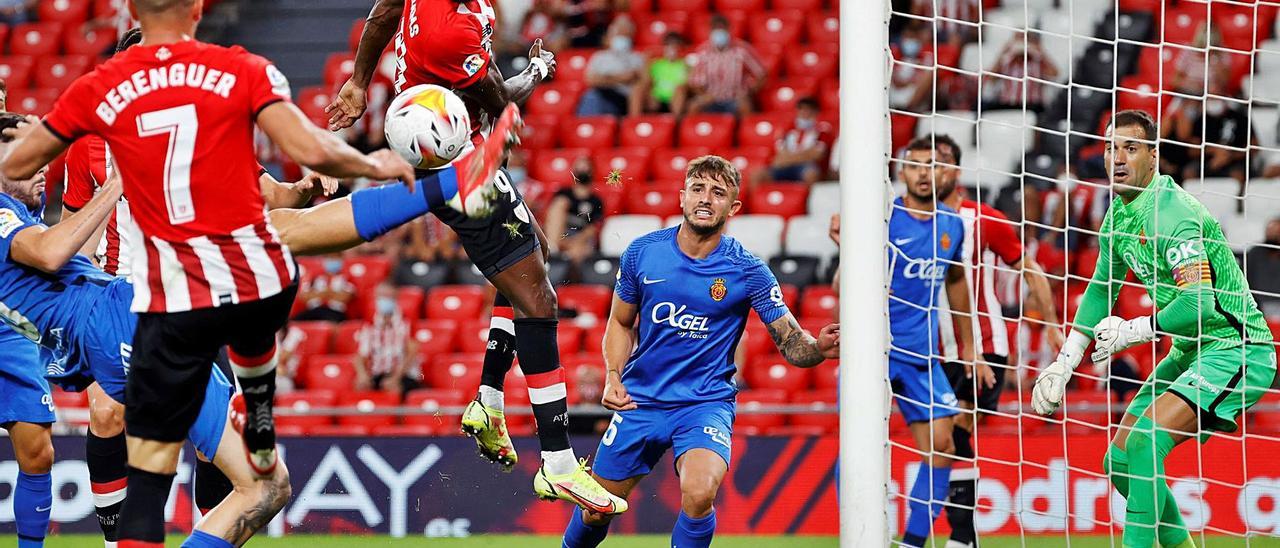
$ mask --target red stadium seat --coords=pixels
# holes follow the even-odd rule
[[[39,22],[16,25],[13,29],[10,41],[10,54],[17,55],[29,55],[35,57],[56,54],[59,48],[63,27],[62,23],[50,23]]]
[[[446,354],[436,356],[431,360],[429,368],[424,376],[430,385],[439,389],[458,390],[468,394],[474,393],[478,388],[483,366],[483,354]]]
[[[1208,15],[1205,3],[1182,3],[1177,6],[1166,8],[1163,19],[1163,42],[1190,46],[1194,44],[1195,39],[1198,28],[1206,22]]]
[[[461,285],[441,285],[431,289],[428,294],[426,307],[428,319],[437,319],[471,320],[479,317],[486,304],[486,292],[481,286]]]
[[[69,24],[81,24],[89,19],[90,0],[46,0],[38,3],[37,20],[44,22],[55,22]]]
[[[368,318],[372,317],[373,308],[370,303],[374,300],[375,288],[386,279],[390,272],[391,266],[390,260],[381,256],[358,256],[345,259],[343,272],[355,287],[356,291],[354,297],[348,304],[349,317]]]
[[[804,15],[801,11],[789,10],[778,10],[780,11],[767,12],[754,14],[748,23],[750,41],[754,44],[776,44],[791,45],[799,42],[804,26]]]
[[[766,81],[772,81],[778,79],[781,73],[782,61],[786,47],[781,44],[770,43],[756,45],[755,49],[756,55],[766,74]]]
[[[767,147],[771,149],[775,147],[777,143],[794,121],[794,116],[788,113],[771,113],[767,114],[753,114],[744,117],[738,129],[737,136],[739,146],[748,147]]]
[[[287,393],[277,393],[275,397],[275,406],[277,410],[287,409],[300,412],[304,412],[315,408],[332,407],[336,405],[336,392],[328,390],[304,390]],[[277,428],[284,427],[292,427],[309,428],[332,424],[334,418],[329,414],[292,416],[277,414],[276,419]],[[349,386],[343,390],[350,390]]]
[[[791,404],[808,406],[815,411],[836,405],[837,395],[836,390],[828,390],[794,393],[791,398]],[[837,413],[824,412],[807,414],[801,413],[791,415],[790,423],[795,426],[818,426],[826,432],[835,432],[838,426],[839,418]]]
[[[756,413],[755,411],[766,405],[784,405],[787,400],[787,394],[784,390],[772,389],[751,389],[738,394],[738,413],[735,420],[735,431],[741,427],[765,429],[782,426],[785,422],[785,415],[778,413]]]
[[[688,162],[701,156],[711,154],[711,149],[704,146],[656,150],[652,157],[650,175],[654,180],[663,181],[684,181]]]
[[[704,12],[695,14],[692,21],[688,26],[688,31],[686,35],[688,42],[696,47],[708,42],[711,30],[711,18],[717,15],[723,16],[729,22],[729,30],[732,37],[741,39],[746,37],[748,12],[740,11],[730,11],[728,12]]]
[[[32,58],[28,56],[5,56],[0,58],[0,77],[5,83],[10,93],[28,88],[31,84],[34,63]]]
[[[60,410],[82,408],[88,408],[87,392],[70,392],[60,389],[52,390],[52,397],[55,408]]]
[[[597,177],[601,178],[615,170],[619,172],[620,182],[624,186],[638,182],[649,181],[650,149],[639,147],[629,147],[595,151],[593,158]]]
[[[412,327],[412,335],[419,345],[419,353],[423,355],[432,355],[440,353],[451,353],[457,351],[457,323],[451,320],[417,320]]]
[[[336,90],[348,80],[352,75],[354,71],[354,55],[351,53],[340,53],[331,53],[326,60],[324,68],[324,80],[325,84],[331,90]]]
[[[809,43],[814,44],[839,44],[839,16],[833,12],[829,12],[820,15],[806,18],[806,29]]]
[[[524,127],[521,136],[521,147],[530,150],[539,150],[555,148],[557,144],[556,134],[559,123],[559,118],[553,115],[531,115],[523,117]]]
[[[405,286],[397,289],[397,302],[403,318],[410,319],[416,319],[422,317],[423,313],[423,305],[425,298],[425,290],[419,287],[413,286]]]
[[[838,307],[838,298],[833,288],[823,285],[814,285],[806,288],[803,292],[800,311],[801,318],[817,318],[832,319]]]
[[[710,7],[710,0],[657,0],[657,12],[680,12],[699,13],[708,11]]]
[[[583,85],[579,82],[553,82],[539,86],[535,89],[525,106],[526,111],[531,114],[543,114],[559,116],[572,116],[576,110],[579,97],[582,93]]]
[[[366,19],[360,18],[353,21],[349,34],[348,40],[349,42],[349,51],[354,52],[358,50],[359,43],[362,36],[364,27],[366,23]]]
[[[825,2],[822,0],[770,0],[771,8],[775,10],[792,10],[810,13],[822,11]]]
[[[62,41],[62,49],[65,54],[100,56],[113,50],[117,40],[115,29],[100,28],[87,31],[83,31],[77,28],[73,28],[64,33]]]
[[[340,393],[337,405],[345,407],[354,407],[354,413],[349,412],[338,416],[337,424],[348,426],[365,426],[371,428],[395,424],[397,417],[384,409],[399,406],[400,397],[397,393],[378,391]]]
[[[839,360],[826,360],[813,368],[813,384],[815,389],[820,390],[834,390],[838,388]],[[816,336],[818,334],[811,331],[812,335]]]
[[[721,12],[744,12],[751,13],[765,10],[765,0],[715,0],[715,10]]]
[[[775,346],[770,335],[767,330],[766,326],[758,322],[753,321],[749,321],[744,332],[743,338],[745,342],[747,356],[757,356],[766,354],[774,350]],[[739,368],[745,371],[748,363],[738,363]]]
[[[657,114],[659,115],[630,116],[622,119],[619,130],[619,145],[625,147],[644,147],[649,149],[673,146],[676,121],[672,115]]]
[[[356,373],[353,356],[334,354],[328,355],[313,356],[308,360],[304,374],[304,386],[311,390],[331,390],[337,392],[349,391],[353,389]]]
[[[791,78],[786,80],[767,85],[759,92],[759,101],[764,112],[791,112],[795,110],[796,103],[801,99],[814,93],[817,88],[816,80],[809,78]]]
[[[584,351],[591,353],[599,353],[602,349],[602,343],[604,334],[605,322],[601,322],[601,324],[586,330],[583,337]]]
[[[686,116],[680,124],[679,133],[679,141],[682,146],[698,146],[715,148],[730,147],[733,143],[736,120],[733,114],[694,114]]]
[[[556,54],[557,66],[554,81],[579,82],[584,82],[588,63],[595,50],[587,49],[570,49]]]
[[[611,116],[590,116],[574,118],[561,123],[559,134],[559,143],[564,147],[586,148],[591,150],[614,147],[617,119]]]
[[[322,425],[306,429],[305,432],[307,437],[369,437],[372,432],[369,427],[362,425]]]
[[[457,342],[458,348],[461,353],[482,353],[486,351],[491,322],[487,319],[475,319],[458,323]]]
[[[354,354],[358,352],[359,346],[357,339],[357,333],[366,325],[364,321],[360,320],[349,320],[339,323],[333,332],[332,352],[339,354]]]
[[[687,12],[680,11],[676,12],[654,13],[635,14],[634,18],[636,26],[635,43],[637,47],[644,47],[661,44],[666,34],[672,31],[685,36],[689,17]]]
[[[557,328],[557,342],[560,355],[564,356],[576,354],[583,351],[583,330],[574,323],[568,322],[560,322]],[[602,323],[605,318],[601,318]]]
[[[775,183],[773,184],[760,184],[746,197],[750,204],[749,211],[757,213],[766,213],[788,217],[804,215],[807,209],[808,187],[802,184],[788,183]]]
[[[751,180],[754,173],[768,168],[774,152],[773,148],[769,148],[761,146],[750,146],[727,151],[724,155],[741,173],[743,180]],[[742,199],[749,199],[749,195],[741,195]]]
[[[670,216],[679,215],[682,211],[678,195],[673,185],[663,184],[649,184],[645,185],[634,185],[629,188],[626,198],[627,202],[625,211],[630,214],[643,214],[654,215],[664,219]]]
[[[47,114],[52,108],[59,96],[61,90],[55,89],[31,89],[27,90],[16,90],[9,93],[7,100],[8,111],[41,116]]]
[[[303,335],[303,339],[300,343],[297,352],[304,356],[310,356],[330,353],[334,330],[334,326],[331,322],[317,321],[301,321],[293,323],[291,327],[297,328]]]
[[[308,119],[318,126],[326,126],[329,117],[325,110],[332,100],[333,96],[328,86],[311,86],[299,90],[296,102],[299,108]]]
[[[816,44],[799,48],[783,58],[788,76],[795,77],[812,77],[821,79],[834,78],[838,77],[839,56],[839,47],[833,44]]]
[[[94,61],[91,57],[83,55],[71,55],[67,56],[43,58],[35,65],[34,87],[41,88],[58,89],[62,90],[67,88],[74,80],[88,71]]]
[[[612,301],[612,289],[603,286],[584,284],[574,284],[561,287],[557,289],[558,302],[561,309],[576,309],[580,317],[585,313],[592,314],[602,322],[607,319]]]
[[[1255,28],[1254,7],[1238,6],[1218,3],[1212,6],[1212,26],[1222,34],[1222,45],[1233,50],[1245,52],[1252,52],[1255,46]],[[1259,27],[1258,31],[1257,42],[1264,40],[1268,27]]]
[[[530,176],[549,185],[553,189],[571,185],[573,180],[572,173],[572,165],[579,157],[591,157],[590,150],[575,148],[573,149],[557,149],[540,151],[534,156],[529,163]]]
[[[812,385],[812,370],[793,366],[787,363],[781,355],[775,353],[761,357],[749,358],[749,364],[745,372],[749,386],[753,388],[762,388],[779,389],[789,393],[810,389]]]
[[[429,426],[443,432],[457,428],[457,422],[448,418],[450,415],[441,414],[440,409],[444,407],[465,405],[468,400],[468,392],[461,390],[421,389],[410,391],[405,397],[404,406],[419,408],[429,414],[405,414],[402,421],[407,425]]]
[[[794,310],[798,309],[800,293],[799,289],[795,285],[787,284],[780,284],[780,288],[783,294],[784,303],[790,310]],[[802,322],[802,327],[806,327],[805,326]]]

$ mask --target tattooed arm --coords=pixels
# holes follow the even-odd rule
[[[790,364],[805,368],[814,366],[829,358],[838,358],[839,350],[839,324],[829,324],[822,329],[816,339],[801,328],[793,315],[788,313],[767,325],[767,329],[780,352]]]

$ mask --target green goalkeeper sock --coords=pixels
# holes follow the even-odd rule
[[[1156,487],[1163,492],[1159,497],[1164,501],[1161,508],[1157,530],[1157,536],[1161,546],[1167,548],[1196,548],[1186,527],[1180,510],[1166,482],[1158,482]],[[1129,469],[1128,454],[1115,445],[1110,445],[1104,459],[1104,470],[1119,493],[1127,499],[1129,495],[1129,481],[1131,473]]]
[[[1126,445],[1130,473],[1129,490],[1126,506],[1126,526],[1123,538],[1125,548],[1149,548],[1155,540],[1156,527],[1167,504],[1171,503],[1171,495],[1163,477],[1165,469],[1164,460],[1175,445],[1169,433],[1155,430],[1154,424],[1149,417],[1144,416],[1138,420],[1128,437]],[[1178,512],[1175,505],[1173,513]],[[1166,488],[1159,489],[1160,484]]]

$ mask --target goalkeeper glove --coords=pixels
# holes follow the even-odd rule
[[[1114,355],[1134,345],[1149,342],[1157,339],[1152,317],[1144,316],[1130,320],[1125,320],[1115,316],[1108,316],[1102,320],[1094,327],[1095,351],[1091,356],[1093,362],[1102,362],[1109,359]]]
[[[1081,333],[1073,331],[1068,337],[1054,361],[1040,372],[1033,389],[1032,398],[1032,405],[1034,410],[1041,415],[1048,415],[1053,413],[1062,402],[1065,392],[1066,386],[1079,363],[1088,344],[1088,337]]]

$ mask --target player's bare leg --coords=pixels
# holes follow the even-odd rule
[[[234,422],[229,419],[213,461],[232,483],[233,490],[226,498],[196,524],[195,530],[220,538],[236,546],[242,545],[274,517],[287,502],[291,494],[287,470],[283,462],[279,462],[269,478],[260,478],[240,454],[243,443]]]
[[[584,509],[576,509],[573,513],[570,521],[563,536],[562,547],[567,548],[593,548],[599,545],[607,535],[609,525],[616,514],[605,514],[594,512]],[[615,496],[625,500],[645,476],[637,476],[618,481],[604,479],[593,473],[591,478]]]
[[[703,448],[695,448],[687,451],[677,459],[676,466],[680,480],[681,498],[681,512],[673,529],[671,544],[675,546],[705,547],[710,546],[716,527],[714,503],[719,488],[727,471],[728,465],[722,457],[714,451]]]
[[[118,539],[118,528],[119,516],[127,488],[127,457],[124,430],[124,405],[107,395],[98,383],[94,382],[86,390],[89,406],[90,419],[86,443],[86,463],[89,473],[96,515],[108,546],[114,546]]]
[[[1126,412],[1104,458],[1104,468],[1116,488],[1126,499],[1126,537],[1133,535],[1150,540],[1152,527],[1160,545],[1181,548],[1194,548],[1195,544],[1187,530],[1180,511],[1167,483],[1161,477],[1164,473],[1164,460],[1173,447],[1185,441],[1198,431],[1198,413],[1174,393],[1164,393],[1157,398],[1141,418]]]

